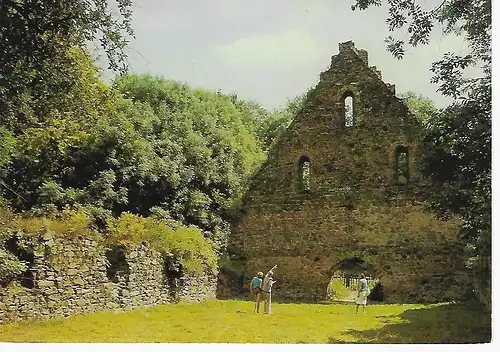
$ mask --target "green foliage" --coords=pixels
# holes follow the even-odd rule
[[[178,83],[150,77],[124,76],[115,84],[132,100],[124,100],[99,81],[96,68],[88,55],[73,49],[78,80],[70,94],[76,101],[65,101],[65,111],[54,110],[51,117],[26,130],[18,139],[18,152],[5,180],[22,197],[12,194],[6,195],[18,209],[61,209],[66,205],[83,204],[110,210],[116,215],[125,210],[148,216],[152,207],[159,206],[169,210],[172,217],[184,222],[194,224],[215,233],[223,226],[221,216],[225,208],[243,193],[246,179],[265,156],[253,132],[256,122],[243,102],[233,102],[234,98],[200,90],[193,90]],[[31,176],[24,179],[21,174]]]
[[[106,0],[76,1],[70,7],[59,1],[39,1],[7,0],[0,7],[0,16],[2,23],[0,30],[0,40],[3,44],[0,56],[0,124],[2,128],[0,135],[2,147],[0,151],[0,165],[4,166],[10,161],[7,169],[2,175],[2,192],[17,209],[29,209],[37,203],[37,192],[48,179],[62,177],[63,162],[71,150],[78,147],[88,137],[89,131],[97,119],[111,108],[110,101],[115,101],[111,89],[98,80],[99,72],[86,48],[89,41],[99,39],[102,47],[107,53],[111,68],[115,69],[124,62],[123,50],[126,43],[126,36],[132,34],[130,23],[131,17],[129,0],[117,0],[119,13],[111,11]]]
[[[287,102],[286,106],[282,109],[264,115],[259,121],[259,125],[257,133],[265,148],[267,150],[278,140],[282,133],[286,130],[297,114],[303,107],[308,93],[304,93]]]
[[[130,249],[145,241],[149,242],[153,248],[171,259],[173,263],[180,263],[186,272],[199,274],[205,271],[216,272],[217,268],[217,256],[212,242],[204,238],[200,230],[192,226],[187,227],[175,222],[167,224],[161,219],[154,217],[145,218],[125,212],[118,218],[106,217],[108,229],[103,235],[95,230],[89,209],[81,209],[75,210],[65,209],[50,216],[41,217],[15,214],[3,205],[0,209],[0,243],[14,235],[19,236],[29,245],[30,239],[36,239],[47,232],[56,237],[66,240],[70,240],[80,237],[92,239],[101,243],[104,239],[108,244],[117,245],[123,245]],[[0,247],[0,282],[5,282],[10,278],[24,270],[25,266],[14,257],[11,253]]]
[[[5,284],[9,282],[18,275],[24,272],[27,268],[25,263],[21,261],[15,256],[11,253],[1,248],[0,249],[0,285]]]
[[[67,210],[59,212],[55,215],[50,217],[21,216],[17,216],[8,224],[11,233],[17,233],[19,232],[28,236],[35,236],[49,231],[55,235],[63,238],[70,239],[80,236],[97,239],[100,237],[92,230],[90,217],[82,210]]]
[[[443,26],[446,34],[455,33],[464,36],[471,51],[464,55],[448,53],[440,60],[432,64],[431,70],[434,75],[431,81],[440,84],[439,91],[445,95],[454,98],[453,103],[428,121],[427,130],[425,137],[427,154],[423,164],[423,174],[432,180],[436,190],[432,200],[432,207],[440,216],[459,215],[463,218],[462,234],[471,258],[469,263],[473,269],[478,295],[487,306],[491,307],[491,0],[451,0],[442,2],[431,10],[424,10],[418,1],[389,1],[389,16],[387,22],[391,31],[402,28],[407,24],[406,32],[410,34],[409,45],[428,44],[432,29],[437,24]],[[404,53],[404,42],[388,37],[388,49],[399,59]],[[475,78],[466,78],[463,71],[470,66],[481,66],[483,74]],[[372,5],[381,5],[381,0],[356,0],[353,10],[357,8],[363,10]]]
[[[123,104],[122,110],[128,123],[104,123],[103,127],[121,133],[128,132],[130,136],[116,136],[110,141],[107,133],[106,147],[116,149],[101,154],[116,155],[115,171],[117,178],[127,182],[128,202],[121,210],[149,216],[152,207],[161,207],[168,210],[170,217],[186,224],[193,224],[214,234],[225,228],[225,213],[231,204],[243,194],[247,179],[264,158],[259,142],[253,133],[253,117],[245,104],[225,95],[201,90],[193,90],[179,83],[149,76],[122,76],[114,85],[130,100]],[[132,135],[136,140],[125,157],[121,149],[125,148]],[[137,190],[136,182],[140,182],[141,192]],[[122,161],[133,165],[120,165]]]
[[[410,111],[420,122],[425,123],[435,116],[437,112],[437,108],[432,100],[420,94],[420,95],[413,92],[406,92],[399,97],[404,100],[408,107]]]
[[[35,239],[40,235],[47,233],[51,233],[53,235],[64,239],[71,240],[79,236],[100,241],[103,238],[95,230],[92,219],[87,209],[72,209],[66,208],[49,216],[39,217],[32,213],[14,213],[2,202],[0,197],[0,244],[14,235],[20,236],[26,239],[30,238]]]
[[[66,207],[84,207],[102,227],[105,223],[105,218],[110,215],[118,216],[124,211],[144,216],[163,211],[167,218],[184,224],[197,226],[221,248],[225,245],[228,228],[227,208],[244,193],[247,179],[265,157],[255,133],[257,124],[251,104],[239,101],[234,97],[201,90],[194,90],[180,83],[144,76],[123,76],[114,84],[128,99],[121,97],[118,92],[103,85],[91,58],[82,51],[72,50],[79,73],[75,90],[70,92],[76,99],[74,103],[66,102],[67,111],[54,110],[52,118],[27,129],[17,139],[17,152],[6,171],[5,183],[15,192],[3,192],[13,207],[40,216],[54,215]]]
[[[0,57],[0,169],[1,192],[15,210],[25,212],[1,224],[5,235],[20,232],[32,237],[48,230],[69,239],[77,235],[100,237],[91,227],[97,225],[104,229],[110,217],[129,211],[154,218],[143,220],[164,236],[160,246],[163,251],[179,257],[189,270],[197,271],[204,265],[214,268],[212,244],[195,227],[182,227],[179,222],[197,225],[210,232],[212,238],[222,246],[225,240],[224,211],[243,191],[245,179],[264,157],[253,131],[255,123],[253,116],[233,97],[192,89],[174,82],[136,77],[123,77],[119,82],[136,95],[125,99],[114,89],[105,85],[99,78],[99,70],[86,48],[88,42],[99,40],[108,57],[110,68],[126,71],[124,49],[131,34],[131,0],[117,0],[118,13],[109,8],[107,0],[75,1],[69,7],[58,1],[2,1],[0,16],[6,23],[0,30],[0,40],[4,43]],[[170,230],[159,222],[159,218],[177,226]],[[120,227],[116,225],[110,231],[119,237]],[[129,218],[120,218],[116,224],[124,224]],[[145,231],[141,236],[154,236]]]
[[[332,293],[332,295],[331,299],[335,300],[336,299],[349,299],[353,296],[353,292],[356,292],[350,287],[345,287],[341,279],[332,279],[329,284],[327,290],[327,292]]]
[[[15,140],[11,133],[6,129],[0,125],[0,167],[7,165],[10,161],[14,150],[15,144]],[[0,177],[2,176],[0,173]]]
[[[352,10],[365,10],[371,6],[381,6],[382,2],[386,2],[389,6],[389,14],[386,22],[390,31],[402,30],[407,35],[407,42],[396,39],[391,35],[386,38],[387,48],[396,58],[401,59],[405,53],[406,44],[413,46],[424,45],[428,44],[433,29],[438,25],[444,27],[444,34],[456,33],[463,34],[472,47],[474,59],[482,61],[491,61],[491,0],[447,0],[440,2],[430,9],[425,5],[425,1],[409,1],[355,0],[355,4],[351,6]],[[452,54],[447,54],[449,58],[460,58]],[[467,59],[471,55],[466,55],[461,58]],[[468,62],[468,66],[473,62]]]
[[[488,84],[478,85],[470,94],[467,100],[457,102],[443,111],[439,118],[429,123],[426,141],[429,146],[429,151],[424,161],[424,174],[428,176],[436,187],[437,191],[433,193],[432,200],[433,209],[441,216],[446,217],[452,214],[458,214],[463,219],[462,230],[462,235],[470,255],[469,266],[473,270],[477,293],[479,291],[484,303],[491,306],[491,235],[492,225],[491,206],[492,202],[491,185],[491,80]]]
[[[68,169],[68,161],[71,157],[71,152],[81,147],[87,140],[100,116],[112,113],[116,99],[116,95],[98,79],[98,70],[93,60],[86,51],[78,49],[69,49],[68,55],[72,60],[71,66],[73,71],[74,83],[64,94],[59,96],[59,106],[54,106],[43,115],[37,115],[35,120],[28,123],[17,123],[10,132],[14,137],[16,142],[16,147],[11,158],[11,162],[6,169],[4,181],[12,191],[4,191],[5,197],[9,199],[14,207],[21,210],[30,209],[38,203],[38,194],[47,186],[47,182],[57,182],[61,178],[71,178],[72,169]],[[74,191],[69,190],[67,197],[72,198]],[[15,134],[18,129],[24,131],[20,134]],[[60,206],[56,200],[55,205]]]
[[[173,229],[169,227],[161,221],[153,218],[146,218],[127,213],[123,213],[118,219],[109,219],[108,223],[109,231],[107,239],[108,243],[124,245],[128,248],[132,248],[138,243],[146,241],[156,250],[168,257],[172,258],[174,262],[179,262],[186,272],[199,274],[206,270],[216,273],[217,266],[217,257],[211,241],[204,238],[200,230],[192,226],[188,227],[178,227]]]
[[[0,56],[0,124],[19,134],[26,125],[31,126],[55,107],[63,107],[64,102],[59,99],[67,95],[67,91],[73,89],[74,84],[73,59],[67,53],[72,48],[86,48],[88,42],[99,41],[101,47],[105,50],[112,69],[124,68],[125,57],[124,50],[127,43],[127,36],[132,35],[131,22],[131,0],[117,0],[118,12],[109,8],[107,0],[83,0],[73,1],[70,7],[64,2],[53,0],[44,1],[4,0],[0,7],[0,16],[2,23],[0,30],[0,41],[2,45]]]

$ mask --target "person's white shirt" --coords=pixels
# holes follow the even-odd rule
[[[263,291],[268,293],[271,292],[272,287],[275,282],[270,275],[268,276],[266,275],[263,281],[263,287],[262,285]]]
[[[273,270],[276,269],[277,265],[276,264],[273,268],[268,271],[263,280],[263,284],[262,287],[263,291],[267,293],[271,292],[271,289],[273,285],[276,281],[275,282],[272,278],[273,274]]]

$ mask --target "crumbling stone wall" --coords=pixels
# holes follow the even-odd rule
[[[31,318],[40,318],[61,317],[93,312],[102,310],[125,309],[186,301],[198,301],[215,298],[216,286],[216,275],[187,276],[179,272],[170,271],[161,254],[151,249],[146,241],[132,250],[123,252],[123,262],[110,269],[109,259],[121,248],[107,248],[96,241],[79,237],[72,241],[59,239],[47,232],[35,243],[29,243],[35,259],[31,268],[33,281],[30,289],[15,282],[6,287],[0,287],[0,322],[16,321]],[[19,241],[27,240],[20,235]]]
[[[271,151],[266,161],[255,175],[233,226],[229,249],[232,262],[220,271],[225,274],[233,267],[244,267],[244,277],[237,280],[221,277],[220,283],[237,283],[237,287],[219,288],[219,293],[231,291],[233,295],[244,292],[247,279],[257,270],[266,270],[278,263],[275,275],[278,281],[275,291],[277,297],[299,299],[324,299],[329,280],[344,259],[357,258],[371,265],[371,276],[380,278],[387,302],[430,302],[459,299],[467,294],[469,281],[464,271],[464,256],[457,240],[459,228],[457,218],[441,222],[425,210],[426,194],[429,190],[419,172],[423,151],[419,141],[421,127],[403,102],[395,96],[395,86],[382,82],[380,70],[368,64],[368,52],[354,48],[352,41],[339,44],[339,54],[332,57],[331,67],[320,75],[320,81],[308,95],[305,105]],[[346,127],[346,107],[343,100],[349,96],[353,99],[354,125]],[[405,169],[396,162],[401,151],[406,153]],[[303,172],[304,161],[308,162],[308,173]]]

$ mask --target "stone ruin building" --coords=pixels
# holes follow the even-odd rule
[[[321,300],[326,298],[328,284],[333,275],[349,276],[349,269],[357,266],[371,277],[379,279],[378,299],[387,302],[431,302],[457,300],[470,294],[470,281],[465,271],[463,251],[457,242],[459,225],[457,219],[439,220],[425,209],[428,189],[419,171],[424,150],[419,142],[421,125],[409,111],[405,103],[395,95],[395,85],[384,83],[380,71],[369,63],[367,51],[355,48],[354,42],[339,43],[339,54],[332,57],[330,69],[321,73],[318,85],[309,92],[304,106],[271,150],[267,159],[254,176],[233,225],[229,248],[229,262],[220,269],[218,297],[228,297],[247,293],[248,280],[259,270],[267,270],[277,263],[275,296],[282,299]]]

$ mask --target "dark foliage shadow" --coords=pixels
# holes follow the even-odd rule
[[[469,343],[487,343],[491,341],[491,313],[485,310],[478,302],[465,302],[431,307],[427,308],[407,310],[396,316],[374,316],[382,323],[388,323],[397,318],[402,319],[398,322],[386,325],[381,328],[361,331],[351,329],[346,331],[345,335],[356,338],[361,343],[424,343],[445,344],[452,343],[456,344]],[[330,337],[327,343],[346,343]]]

